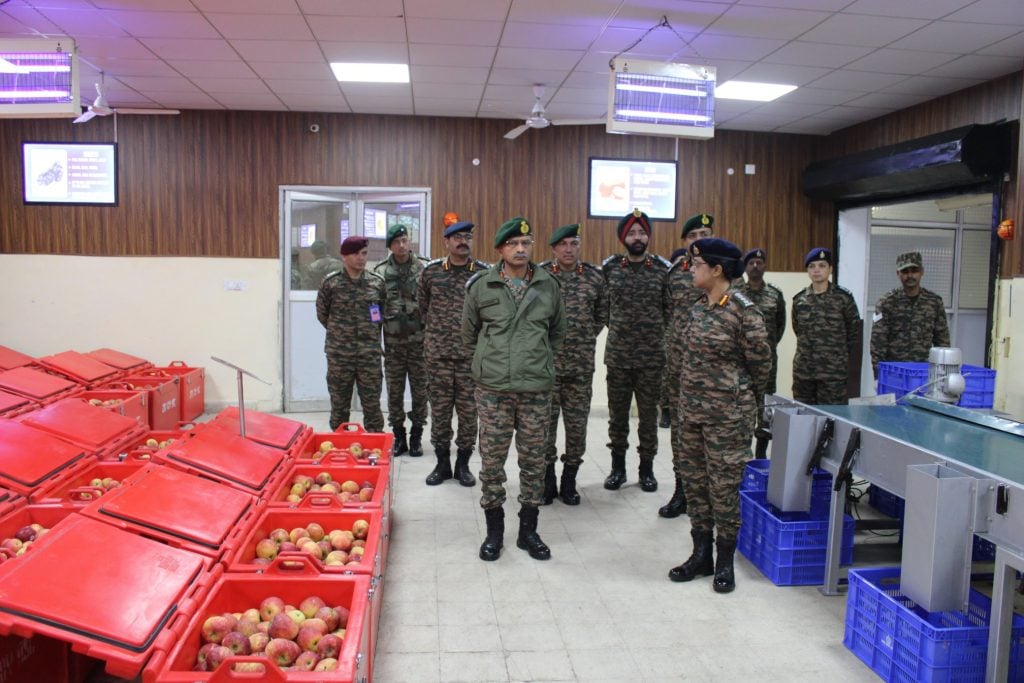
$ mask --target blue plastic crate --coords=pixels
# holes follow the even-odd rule
[[[832,475],[824,469],[816,468],[813,474],[810,514],[816,518],[827,516],[831,499]],[[740,487],[740,491],[767,491],[769,472],[771,461],[766,459],[757,459],[747,462],[742,483]]]
[[[843,644],[886,681],[962,682],[983,681],[987,654],[988,624],[991,601],[973,588],[970,593],[968,612],[926,612],[900,592],[900,567],[850,570]],[[1024,681],[1024,617],[1015,614],[1013,618],[1009,681]]]
[[[873,484],[868,486],[868,502],[874,508],[885,515],[899,519],[903,519],[905,511],[905,500],[898,496],[882,488]]]
[[[898,362],[879,362],[877,394],[894,393],[899,398],[911,391],[920,387],[928,382],[928,363]],[[993,408],[996,371],[985,367],[963,364],[960,369],[965,378],[965,391],[958,403],[959,406],[967,408]]]
[[[975,535],[973,537],[972,560],[980,562],[990,562],[995,560],[996,548],[994,544]]]

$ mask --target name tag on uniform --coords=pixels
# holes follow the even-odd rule
[[[368,308],[371,322],[378,323],[382,321],[381,309],[378,304],[371,304]]]

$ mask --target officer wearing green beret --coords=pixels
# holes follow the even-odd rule
[[[600,268],[580,260],[582,229],[578,223],[559,227],[549,240],[554,258],[539,264],[559,281],[567,325],[566,337],[555,359],[555,384],[552,394],[551,413],[545,450],[546,469],[545,474],[544,503],[549,504],[558,496],[566,505],[579,505],[580,497],[576,489],[576,478],[586,447],[587,422],[591,405],[596,339],[608,320],[607,284]],[[564,424],[565,451],[562,457],[563,467],[560,481],[556,478],[555,465],[557,461],[557,430],[560,413]]]
[[[607,367],[609,414],[609,436],[612,459],[611,470],[604,483],[606,490],[617,490],[626,482],[625,457],[628,448],[629,412],[634,395],[638,406],[639,478],[641,489],[646,492],[656,491],[658,484],[653,472],[653,462],[658,450],[658,408],[665,358],[665,331],[670,315],[670,304],[665,287],[666,274],[670,264],[660,257],[647,252],[652,230],[650,220],[644,212],[637,209],[620,219],[615,232],[626,249],[626,253],[609,256],[601,265],[608,285],[609,305],[608,334],[604,361]]]
[[[551,393],[555,379],[554,359],[565,335],[564,309],[557,279],[531,261],[534,230],[525,218],[517,217],[505,222],[497,231],[494,243],[501,259],[493,268],[476,275],[467,283],[461,330],[463,345],[472,351],[471,369],[479,418],[481,502],[488,532],[479,552],[480,558],[489,562],[499,558],[504,535],[505,465],[510,444],[515,437],[520,473],[520,520],[517,547],[526,550],[533,559],[546,560],[552,554],[537,532],[539,508],[543,501],[544,449],[550,415]]]
[[[423,355],[423,327],[417,299],[419,280],[427,260],[410,251],[409,229],[404,224],[394,224],[387,230],[386,245],[390,253],[386,259],[375,266],[374,271],[385,280],[385,297],[383,329],[385,352],[384,364],[388,398],[388,420],[394,434],[394,455],[399,456],[407,453],[414,457],[422,456],[422,435],[428,409],[426,365]],[[412,397],[412,409],[409,415],[413,425],[406,441],[404,399],[407,379]]]

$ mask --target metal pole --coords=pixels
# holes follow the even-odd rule
[[[240,433],[241,437],[245,438],[245,423],[244,404],[243,381],[243,375],[241,370],[237,370],[238,401]]]

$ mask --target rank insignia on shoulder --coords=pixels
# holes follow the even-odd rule
[[[725,306],[729,300],[731,294],[727,293],[722,296],[718,302],[719,307],[720,306]]]
[[[745,307],[750,307],[755,306],[754,302],[746,295],[744,293],[737,291],[732,292],[732,297],[739,303]]]

